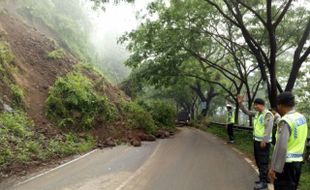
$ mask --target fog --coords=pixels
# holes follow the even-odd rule
[[[93,28],[91,29],[90,36],[90,40],[93,45],[94,46],[99,59],[98,60],[100,65],[106,68],[112,69],[113,80],[119,82],[128,76],[130,69],[123,64],[125,60],[129,57],[129,53],[126,49],[125,45],[117,43],[118,39],[125,33],[137,28],[140,22],[137,15],[145,14],[148,3],[152,2],[152,0],[138,0],[133,3],[127,3],[123,2],[116,5],[114,3],[110,3],[105,5],[105,10],[99,9],[96,10],[92,9],[92,3],[88,2],[84,2],[86,5],[86,10],[92,23]]]
[[[99,67],[112,82],[119,83],[129,75],[130,69],[124,66],[125,60],[129,57],[129,53],[123,45],[117,43],[118,39],[125,33],[137,28],[141,21],[137,17],[138,13],[142,15],[147,13],[146,9],[148,4],[154,0],[137,0],[133,3],[128,3],[122,2],[118,4],[109,3],[105,4],[105,10],[99,9],[96,10],[92,9],[93,5],[90,0],[39,0],[7,0],[8,4],[7,8],[12,11],[17,8],[17,12],[27,19],[28,23],[47,35],[48,36],[58,41],[61,46],[72,53],[78,58],[87,62],[92,63]],[[300,0],[294,1],[295,5],[310,8],[310,0]],[[163,1],[169,4],[169,0]]]

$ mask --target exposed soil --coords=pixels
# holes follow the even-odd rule
[[[9,10],[4,14],[0,14],[0,39],[8,43],[15,57],[13,64],[17,68],[16,72],[10,74],[13,81],[23,88],[25,99],[25,108],[28,115],[34,122],[37,133],[41,133],[50,138],[61,135],[62,131],[52,126],[45,115],[45,102],[48,96],[48,89],[53,85],[57,78],[73,70],[73,66],[79,61],[67,52],[63,59],[48,59],[48,53],[59,48],[49,36],[52,32],[54,38],[55,33],[43,25],[44,31],[39,31],[40,27],[34,28],[35,25],[29,26],[14,13],[10,13],[13,9],[11,6]],[[126,126],[126,122],[121,119],[113,124],[98,124],[97,128],[90,132],[98,139],[98,147],[102,148],[114,146],[120,143],[130,143],[135,146],[141,145],[141,141],[153,141],[157,137],[145,135],[143,131],[133,131]],[[3,181],[4,177],[19,176],[24,176],[58,164],[71,158],[61,158],[56,156],[43,162],[34,160],[25,165],[21,164],[14,164],[1,173],[8,176],[0,176],[0,181]],[[117,105],[123,101],[130,101],[130,98],[126,96],[123,92],[116,87],[110,84],[106,79],[88,70],[84,70],[83,74],[92,79],[95,83],[96,90],[101,94],[107,96],[111,102]],[[6,103],[11,104],[11,99],[10,88],[0,79],[0,93]],[[157,138],[164,138],[169,136],[167,132],[161,131]],[[10,182],[15,181],[16,177],[5,180]]]
[[[57,77],[61,76],[72,70],[72,65],[78,62],[74,57],[67,53],[63,59],[56,60],[52,60],[47,57],[48,52],[52,51],[58,48],[50,39],[43,34],[32,28],[15,18],[5,14],[0,16],[1,38],[10,43],[10,47],[15,57],[15,65],[18,69],[18,72],[14,76],[17,84],[23,88],[25,95],[26,111],[33,120],[37,128],[46,129],[51,129],[48,121],[45,116],[44,104],[48,95],[48,90],[51,85],[53,85]]]

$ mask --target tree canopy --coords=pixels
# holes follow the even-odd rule
[[[310,15],[308,10],[295,4],[290,0],[282,2],[260,1],[243,1],[239,0],[229,1],[191,0],[187,1],[170,1],[170,5],[162,1],[158,1],[151,3],[142,23],[138,29],[123,36],[121,41],[128,43],[128,48],[132,53],[126,64],[134,68],[141,67],[146,74],[144,75],[151,84],[163,84],[174,79],[172,76],[192,77],[221,87],[232,99],[237,94],[244,92],[248,95],[249,106],[260,88],[265,88],[272,108],[274,107],[277,93],[284,91],[292,91],[300,69],[306,60],[310,52],[309,41],[310,25],[309,27]],[[191,70],[196,67],[195,71]]]

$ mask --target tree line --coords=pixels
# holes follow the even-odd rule
[[[257,1],[233,0],[197,0],[179,1],[175,0],[167,1],[158,0],[153,2],[149,5],[147,14],[142,16],[142,23],[137,29],[124,35],[119,41],[126,44],[131,53],[130,57],[125,63],[135,71],[131,78],[138,78],[146,84],[154,86],[159,89],[170,89],[170,95],[172,90],[172,95],[180,106],[190,111],[198,100],[205,103],[203,114],[207,113],[214,97],[221,95],[226,101],[236,105],[236,114],[238,114],[238,105],[235,94],[245,94],[249,110],[257,94],[264,96],[269,100],[270,107],[275,108],[277,93],[285,91],[293,91],[300,94],[301,89],[307,89],[309,85],[306,74],[302,76],[302,72],[308,72],[307,62],[310,51],[309,41],[310,27],[310,12],[304,6],[300,6],[297,1],[288,0],[284,1],[261,0]],[[188,96],[186,101],[182,97],[187,89],[195,98]],[[303,93],[308,98],[307,91]],[[184,87],[182,92],[180,86]],[[103,2],[99,0],[95,3]]]

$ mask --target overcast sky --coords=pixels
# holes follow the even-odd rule
[[[107,54],[114,54],[121,57],[123,61],[129,56],[124,46],[117,44],[118,38],[126,32],[128,32],[134,29],[138,26],[139,22],[136,18],[138,11],[142,11],[146,14],[146,8],[148,4],[155,0],[135,0],[135,3],[121,3],[117,5],[109,4],[105,4],[105,11],[99,10],[95,11],[91,10],[87,11],[90,12],[94,25],[93,30],[91,34],[91,40],[96,47],[101,51],[97,53],[104,55]],[[310,9],[310,0],[300,0],[293,2],[298,4],[298,6],[302,6]],[[106,52],[101,52],[104,50]]]
[[[91,39],[96,45],[105,46],[110,46],[112,41],[115,45],[118,38],[127,31],[130,31],[138,26],[139,23],[136,18],[137,12],[142,10],[146,11],[147,4],[154,0],[135,0],[135,3],[125,3],[123,2],[117,5],[115,5],[112,3],[105,5],[106,11],[99,10],[95,12],[90,11],[94,22],[95,27],[91,35]],[[299,4],[299,6],[310,7],[310,0],[297,0],[295,3]]]
[[[115,46],[124,50],[124,47],[120,47],[120,45],[117,45],[117,39],[126,32],[128,32],[136,28],[139,23],[136,17],[138,12],[142,10],[145,12],[148,3],[153,0],[136,0],[135,3],[121,3],[117,5],[109,4],[105,5],[105,11],[99,10],[92,13],[92,16],[94,24],[94,29],[91,35],[91,39],[95,45],[100,47],[105,46],[114,47]]]

